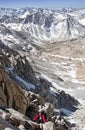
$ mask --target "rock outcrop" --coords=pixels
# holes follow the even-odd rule
[[[76,99],[68,94],[67,94],[63,91],[59,91],[57,94],[58,104],[59,108],[65,108],[69,110],[74,111],[77,109],[77,106],[79,103]]]
[[[37,128],[40,128],[40,125],[30,120],[29,118],[22,114],[13,109],[9,108],[7,108],[5,107],[3,111],[3,107],[1,110],[0,108],[0,127],[1,129],[0,130],[3,130],[7,129],[12,130],[10,129],[17,130],[29,130],[27,129],[32,130],[37,130]]]
[[[0,68],[2,68],[9,67],[11,64],[10,60],[1,52],[0,53]]]
[[[26,111],[26,110],[29,105],[28,106],[29,103],[24,95],[22,88],[13,80],[9,77],[9,75],[4,71],[6,70],[0,69],[0,106],[7,106],[15,109],[23,113],[24,115]]]
[[[19,58],[14,60],[16,60],[16,65],[14,67],[14,71],[17,72],[18,75],[24,79],[31,83],[34,83],[35,84],[37,80],[35,77],[35,75],[32,68],[30,64],[26,58],[27,57],[23,57],[19,56]]]

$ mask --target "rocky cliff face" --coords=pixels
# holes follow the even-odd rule
[[[17,72],[18,75],[22,77],[22,78],[27,80],[27,81],[32,83],[36,83],[37,79],[36,78],[33,70],[30,64],[26,58],[27,57],[21,57],[21,55],[18,59],[14,59],[16,60],[16,65],[14,67],[14,71]]]
[[[14,81],[10,78],[8,74],[2,69],[0,69],[0,105],[3,106],[7,106],[15,109],[16,110],[20,111],[21,113],[25,114],[28,104],[28,102],[25,96],[24,95],[22,88]]]

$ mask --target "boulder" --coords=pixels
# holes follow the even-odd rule
[[[24,126],[25,125],[20,124],[18,128],[21,130],[26,130]]]
[[[0,115],[0,130],[7,130],[7,128],[10,130],[18,130],[20,129],[16,128],[11,124],[7,121],[5,121]]]
[[[15,110],[11,108],[7,108],[7,109],[11,115],[9,120],[11,124],[12,124],[17,127],[19,127],[23,126],[27,129],[34,130],[32,129],[39,128],[39,124],[37,124],[37,123],[32,121],[26,116]]]
[[[8,120],[10,119],[10,113],[7,113],[3,112],[2,117],[3,119]]]
[[[77,110],[77,106],[79,105],[79,102],[73,97],[66,93],[64,92],[66,91],[61,90],[63,91],[58,91],[57,96],[58,104],[59,108],[63,108],[67,109],[71,111],[73,111]]]
[[[23,119],[18,118],[13,115],[11,115],[10,118],[11,125],[12,123],[13,125],[18,127],[21,123],[22,124],[25,125],[25,121],[21,120]]]
[[[56,130],[55,126],[53,122],[45,122],[47,123],[43,124],[43,130]]]

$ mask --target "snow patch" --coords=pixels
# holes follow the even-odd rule
[[[18,76],[14,77],[21,82],[26,88],[26,89],[30,90],[31,89],[35,89],[35,85],[32,84],[27,82],[20,77]]]
[[[52,87],[50,87],[50,93],[56,97],[56,95],[57,91]]]
[[[62,108],[61,107],[60,112],[62,112],[68,116],[71,116],[72,115],[72,111],[69,110],[64,108]]]
[[[73,119],[69,119],[69,122],[72,124],[76,124],[75,120]]]
[[[42,73],[41,72],[41,77],[45,78],[46,79],[50,82],[52,81],[52,79],[46,75]]]
[[[53,82],[53,80],[49,77],[46,75],[42,73],[41,72],[41,77],[42,77],[48,80],[48,81],[52,83],[53,87],[55,87],[55,89],[63,90],[67,90],[63,88],[58,85],[57,83]]]
[[[85,87],[78,87],[77,90],[85,90]]]
[[[8,67],[6,67],[6,70],[9,71],[13,71],[14,67],[12,66]]]
[[[76,78],[76,70],[75,69],[71,69],[69,72],[69,74],[72,78]]]

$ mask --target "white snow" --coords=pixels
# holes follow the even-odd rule
[[[72,78],[76,78],[76,70],[75,69],[71,69],[69,72],[69,74]]]
[[[28,45],[27,47],[31,52],[35,52],[36,50],[32,45]]]
[[[28,11],[26,12],[22,15],[18,16],[21,18],[26,18],[26,16],[30,14]]]
[[[77,90],[85,90],[85,87],[78,87]]]
[[[41,72],[41,77],[45,78],[46,79],[50,82],[53,80],[48,76],[42,73]]]
[[[14,30],[21,31],[23,26],[23,24],[21,22],[20,24],[16,23],[7,23],[9,24],[4,24],[5,26],[9,28]]]
[[[85,18],[82,18],[84,19],[79,20],[80,23],[85,26]]]
[[[57,91],[52,87],[50,87],[50,93],[56,97],[56,95]]]
[[[67,116],[71,116],[72,115],[72,111],[69,110],[64,108],[61,108],[60,111],[61,112],[65,113]]]
[[[85,27],[84,29],[85,24],[85,19],[84,12],[85,14],[85,9],[74,11],[73,9],[72,12],[69,12],[69,9],[65,9],[67,10],[67,12],[63,12],[63,10],[54,10],[54,11],[50,9],[43,9],[43,14],[40,10],[33,8],[35,9],[29,8],[31,9],[27,9],[23,8],[25,9],[17,9],[14,11],[10,9],[6,10],[0,10],[0,16],[1,18],[5,15],[9,16],[11,18],[15,15],[16,15],[16,19],[22,18],[23,20],[23,21],[19,23],[15,22],[14,23],[10,22],[10,23],[3,22],[3,23],[6,27],[19,31],[25,30],[23,31],[28,32],[29,29],[29,33],[32,39],[36,38],[38,42],[40,40],[42,43],[42,40],[47,41],[52,41],[50,40],[57,41],[55,40],[61,41],[73,38],[78,38],[85,35]],[[41,24],[43,25],[33,24],[34,20],[35,17],[34,17],[36,13],[40,15],[40,13],[44,15],[45,19],[43,20],[41,19],[43,18],[39,19],[44,22]],[[44,27],[46,18],[50,18],[51,14],[53,15],[51,19],[52,19],[51,26],[49,27]],[[24,20],[26,19],[27,15],[32,15],[32,20],[31,24],[29,21],[27,24],[24,24]],[[69,20],[69,26],[68,28],[67,20]],[[68,33],[69,31],[70,29],[70,34]],[[84,26],[82,26],[83,24]]]
[[[73,119],[69,119],[69,122],[72,124],[76,124],[76,121]]]
[[[66,90],[64,88],[60,87],[57,83],[53,82],[52,83],[53,87],[55,87],[57,89],[62,90]]]
[[[60,58],[69,60],[69,59],[73,61],[82,61],[80,62],[85,61],[85,58],[72,58],[64,56],[51,54],[49,53],[46,54],[54,57],[59,57]]]
[[[30,90],[31,89],[35,89],[35,85],[32,84],[27,82],[20,77],[18,76],[14,77],[21,82],[26,88],[26,89]]]
[[[41,73],[41,77],[45,78],[46,79],[50,82],[52,83],[53,87],[55,87],[55,89],[64,90],[66,90],[64,88],[60,87],[57,83],[53,82],[52,78],[51,78],[45,74]],[[56,91],[56,90],[53,89],[53,91],[57,92]],[[51,89],[52,91],[52,88]]]

